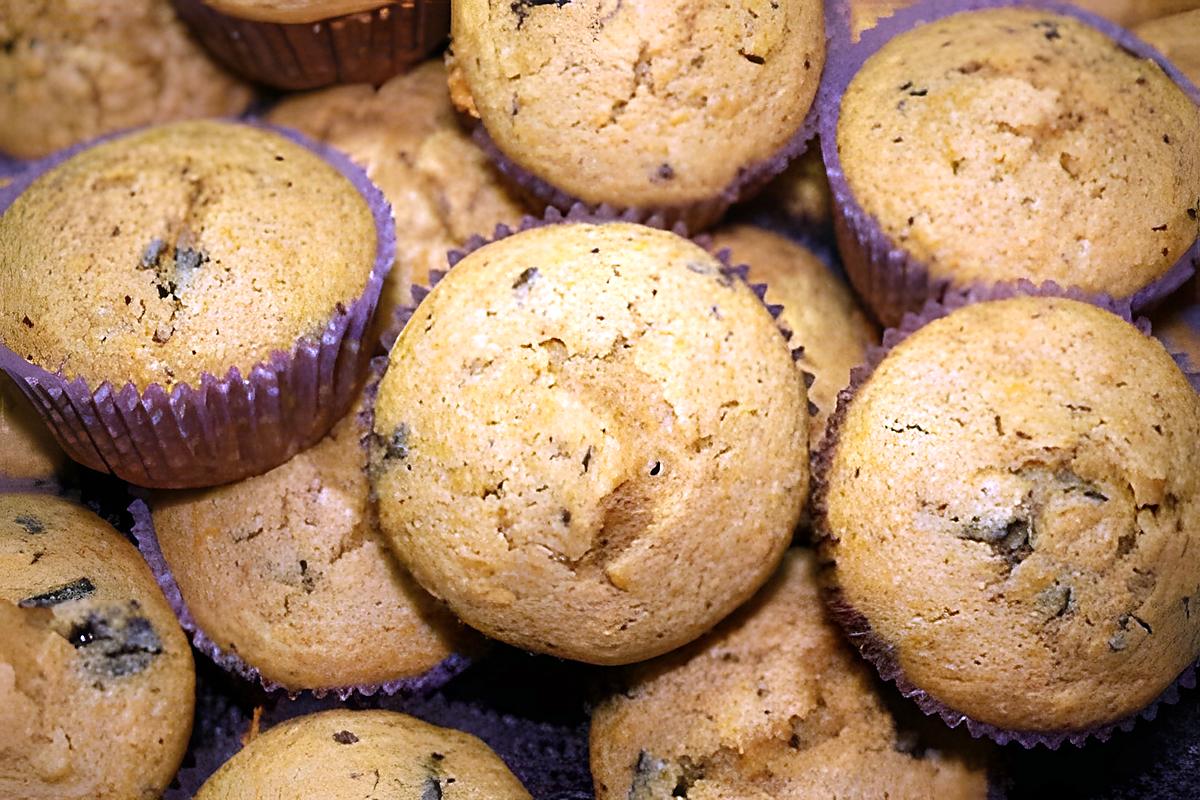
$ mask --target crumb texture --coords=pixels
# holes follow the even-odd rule
[[[747,604],[700,641],[653,661],[631,668],[626,690],[603,702],[594,713],[590,737],[591,765],[598,800],[632,800],[745,798],[755,800],[825,800],[829,798],[866,798],[981,800],[987,796],[986,772],[977,752],[919,742],[910,731],[900,730],[880,696],[868,668],[843,640],[835,625],[826,620],[817,589],[815,559],[810,552],[791,550],[778,574]]]
[[[304,795],[332,800],[358,800],[365,797],[391,797],[418,800],[529,800],[530,796],[495,753],[476,737],[456,730],[433,726],[410,716],[392,712],[335,710],[304,716],[279,724],[253,739],[214,774],[197,793],[196,800],[253,800],[296,796],[296,787],[304,786]]]
[[[482,247],[457,265],[418,309],[393,349],[377,400],[372,461],[383,528],[422,585],[448,602],[464,621],[490,635],[525,648],[598,663],[629,662],[665,651],[697,636],[750,595],[768,576],[789,540],[807,493],[807,403],[801,377],[773,320],[747,286],[722,272],[720,263],[699,247],[673,234],[629,224],[564,223],[530,230]]]
[[[177,18],[168,0],[0,0],[0,151],[19,158],[35,158],[106,133],[142,125],[211,116],[229,116],[241,113],[252,100],[252,90],[211,61]]]
[[[825,59],[823,4],[812,0],[667,1],[650,3],[615,0],[574,0],[570,2],[463,0],[452,5],[453,66],[467,107],[475,111],[503,153],[528,171],[585,202],[642,207],[686,204],[710,199],[731,184],[741,171],[775,155],[801,126],[815,96]]]
[[[1151,61],[1138,59],[1080,20],[1033,9],[1004,8],[960,13],[900,34],[872,56],[852,81],[842,100],[837,142],[846,177],[857,200],[892,240],[928,266],[932,275],[961,285],[1027,278],[1127,296],[1162,276],[1178,261],[1200,232],[1200,148],[1200,108]]]
[[[49,495],[0,494],[0,727],[0,796],[28,800],[147,800],[160,796],[181,764],[191,730],[195,679],[190,646],[138,551],[106,523],[88,511]]]
[[[141,390],[154,381],[168,387],[179,381],[197,386],[202,372],[222,377],[235,365],[245,374],[276,351],[290,352],[300,338],[319,336],[337,309],[356,299],[364,290],[376,256],[376,229],[370,208],[352,184],[313,152],[275,133],[232,123],[200,120],[150,128],[86,150],[39,177],[0,218],[0,341],[38,366],[98,385],[107,379],[119,388],[130,380]]]
[[[909,680],[949,707],[1000,728],[1033,731],[1080,731],[1124,718],[1151,703],[1200,653],[1200,617],[1195,606],[1200,579],[1200,479],[1195,458],[1200,439],[1200,400],[1162,346],[1110,312],[1072,300],[1020,298],[971,305],[929,324],[892,350],[854,397],[841,429],[827,479],[828,554],[836,564],[831,578],[893,654]]]

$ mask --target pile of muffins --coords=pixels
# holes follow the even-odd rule
[[[1137,737],[1193,683],[1200,646],[1200,97],[1200,2],[867,1],[375,0],[0,0],[0,724],[0,798],[665,798],[987,798],[1013,785],[1005,746],[1092,749],[1120,730]],[[519,653],[523,670],[577,661],[582,692],[547,678],[537,702],[550,709],[587,699],[587,765],[556,728],[520,729],[496,664]],[[447,700],[468,673],[497,686],[473,706]],[[556,785],[546,776],[578,768],[589,785]],[[227,713],[231,696],[252,697],[250,713]]]

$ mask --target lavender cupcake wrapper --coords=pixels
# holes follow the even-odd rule
[[[837,408],[830,417],[823,439],[813,459],[813,503],[814,541],[828,576],[835,561],[829,549],[833,537],[828,525],[828,475],[831,470],[840,433],[854,398],[892,349],[925,325],[968,305],[1023,296],[1059,297],[1089,303],[1108,311],[1135,326],[1144,336],[1151,336],[1150,323],[1144,318],[1135,319],[1128,299],[1117,299],[1101,293],[1088,293],[1074,287],[1064,288],[1053,282],[1037,284],[1022,279],[985,288],[976,287],[950,291],[941,301],[927,300],[920,313],[906,313],[899,326],[884,331],[882,345],[870,348],[865,363],[852,371],[850,385],[839,393]],[[963,724],[974,738],[986,738],[1004,746],[1014,741],[1028,750],[1039,745],[1055,750],[1067,741],[1079,748],[1090,740],[1107,741],[1117,730],[1129,732],[1139,719],[1154,720],[1160,705],[1177,703],[1180,688],[1194,689],[1200,659],[1189,665],[1147,707],[1114,722],[1078,730],[1032,731],[1006,729],[980,721],[949,707],[907,679],[899,665],[894,646],[875,633],[866,617],[848,602],[837,585],[827,585],[823,591],[830,614],[865,659],[874,666],[882,679],[892,683],[926,715],[940,717],[951,729]],[[1200,375],[1189,374],[1181,356],[1173,356],[1191,382],[1200,391]]]
[[[890,239],[875,216],[867,212],[856,198],[843,169],[837,139],[842,95],[866,61],[893,38],[918,26],[963,11],[1015,6],[1034,8],[1073,17],[1093,27],[1137,57],[1152,60],[1195,102],[1200,105],[1200,90],[1165,57],[1128,30],[1073,5],[1047,0],[924,0],[884,18],[863,33],[858,43],[850,43],[849,10],[844,7],[834,12],[835,28],[844,37],[828,61],[818,100],[822,152],[834,201],[834,225],[838,246],[851,281],[880,320],[887,325],[897,325],[905,312],[920,310],[927,299],[939,300],[953,284],[952,279],[932,276],[927,264]],[[1168,271],[1127,297],[1135,312],[1149,308],[1182,286],[1200,265],[1200,229],[1197,238]],[[986,288],[986,282],[979,282],[957,289]]]
[[[302,336],[289,353],[277,351],[245,372],[235,365],[222,378],[203,372],[195,387],[183,381],[169,390],[155,382],[140,392],[131,381],[120,388],[105,380],[93,389],[86,381],[39,367],[0,343],[0,364],[43,416],[69,457],[95,470],[113,473],[135,485],[159,488],[190,488],[223,483],[267,471],[321,438],[347,410],[361,381],[370,348],[362,345],[395,253],[395,233],[387,200],[358,167],[337,150],[314,142],[293,131],[257,122],[239,122],[280,134],[323,158],[351,183],[370,206],[377,232],[376,259],[361,294],[347,304],[339,303],[319,336]],[[41,161],[0,192],[0,215],[39,176],[84,150],[127,134],[123,131],[69,148]]]
[[[183,629],[191,638],[193,646],[225,671],[246,681],[261,686],[267,693],[283,693],[292,698],[307,694],[319,699],[330,697],[344,701],[354,695],[370,697],[380,693],[384,696],[429,694],[443,686],[471,665],[471,659],[456,652],[421,675],[370,684],[354,684],[345,686],[308,688],[299,690],[291,689],[266,677],[234,652],[227,652],[212,640],[196,622],[189,610],[158,543],[150,509],[145,499],[137,499],[128,508],[134,520],[132,532],[137,545]]]

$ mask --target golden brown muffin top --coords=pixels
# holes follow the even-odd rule
[[[585,202],[641,207],[682,205],[715,197],[738,177],[739,171],[775,156],[800,128],[815,96],[825,58],[824,4],[810,0],[752,0],[734,6],[713,0],[662,0],[653,3],[594,0],[554,3],[460,0],[452,4],[453,81],[501,150],[524,169]]]
[[[704,638],[680,650],[631,669],[627,689],[602,703],[593,715],[590,736],[591,765],[598,800],[652,800],[669,797],[682,786],[688,798],[773,798],[777,800],[825,800],[831,797],[864,797],[975,799],[987,797],[986,770],[958,753],[928,749],[920,757],[905,752],[896,724],[879,695],[872,675],[826,617],[817,589],[815,559],[810,552],[792,550],[776,575],[751,601]]]
[[[845,174],[859,204],[878,220],[887,236],[927,265],[934,278],[949,278],[959,285],[1027,278],[1127,296],[1164,274],[1197,238],[1200,184],[1200,108],[1151,61],[1136,58],[1095,29],[1074,18],[1026,8],[1001,8],[959,13],[898,35],[872,56],[854,78],[842,100],[836,140]]]
[[[490,236],[499,223],[516,225],[526,211],[482,152],[462,129],[449,98],[445,68],[440,60],[429,60],[407,74],[394,77],[377,89],[363,84],[337,87],[286,97],[267,116],[271,122],[290,127],[342,150],[361,166],[390,201],[396,224],[397,251],[395,264],[386,282],[379,312],[384,323],[396,307],[410,303],[410,282],[428,286],[430,270],[447,270],[447,251],[461,247],[474,234]]]
[[[381,683],[423,674],[449,656],[462,639],[459,623],[396,564],[377,528],[366,475],[365,422],[351,412],[321,442],[266,474],[214,489],[197,492],[157,494],[152,505],[157,539],[190,611],[200,628],[223,650],[235,653],[269,679],[293,690]]]
[[[374,472],[383,529],[417,579],[473,627],[520,647],[598,663],[622,663],[652,656],[693,639],[749,596],[766,579],[790,539],[807,492],[807,403],[801,377],[773,320],[747,286],[721,272],[721,263],[696,245],[671,233],[625,223],[567,223],[530,229],[478,249],[458,264],[419,307],[394,347],[376,402]]]
[[[158,797],[172,779],[184,755],[191,729],[195,679],[190,647],[174,615],[136,549],[93,513],[53,496],[37,494],[0,494],[0,722],[6,734],[0,737],[0,796],[21,798],[123,800]]]
[[[376,227],[368,203],[349,181],[315,153],[274,132],[235,123],[199,121],[150,128],[90,148],[39,177],[0,217],[0,341],[39,367],[98,384],[108,379],[118,388],[130,380],[141,390],[154,381],[168,387],[179,381],[196,386],[202,372],[221,377],[235,365],[245,374],[276,351],[290,352],[300,338],[319,336],[339,305],[346,305],[363,293],[376,256]]]
[[[36,158],[100,135],[142,125],[202,117],[240,114],[254,98],[251,89],[212,61],[177,18],[169,0],[0,0],[0,137],[0,151],[21,158]]]
[[[227,762],[199,790],[196,800],[257,800],[261,798],[294,797],[302,786],[302,796],[329,800],[356,800],[386,789],[390,797],[454,800],[528,800],[529,794],[490,748],[474,736],[452,729],[437,727],[401,713],[373,710],[334,710],[303,716],[277,725],[252,740]]]
[[[1200,477],[1195,458],[1200,439],[1200,399],[1161,344],[1115,315],[1079,301],[1027,297],[971,305],[926,325],[893,349],[854,396],[842,424],[827,477],[827,554],[835,560],[831,579],[887,646],[910,681],[952,709],[1001,728],[1042,732],[1081,731],[1126,717],[1152,702],[1200,652],[1200,616],[1195,609],[1200,552]]]
[[[816,448],[824,434],[828,418],[836,407],[838,393],[849,384],[851,370],[865,361],[867,348],[878,342],[879,333],[857,304],[852,293],[815,254],[806,248],[778,234],[748,225],[737,225],[716,230],[712,237],[715,249],[730,248],[732,263],[750,265],[749,280],[768,284],[766,302],[784,306],[780,321],[793,333],[791,345],[805,349],[797,364],[815,377],[807,394],[818,410],[810,425],[810,448]]]

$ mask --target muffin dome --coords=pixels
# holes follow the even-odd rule
[[[926,325],[892,349],[848,403],[818,496],[833,583],[847,606],[852,627],[871,636],[909,682],[952,711],[1008,731],[1054,734],[1084,732],[1121,720],[1151,704],[1200,653],[1200,617],[1193,608],[1200,557],[1200,477],[1195,458],[1200,441],[1200,399],[1163,347],[1114,314],[1075,300],[1022,297],[970,305]]]
[[[1200,107],[1152,61],[1138,58],[1080,19],[1030,8],[1004,7],[959,13],[896,35],[865,62],[841,98],[835,139],[842,169],[855,200],[877,221],[890,241],[927,267],[931,280],[961,286],[1029,278],[1127,298],[1167,274],[1197,239],[1200,194]],[[876,309],[888,323],[899,319],[898,309]]]
[[[0,797],[55,800],[71,797],[117,800],[161,796],[181,763],[191,731],[195,678],[190,647],[154,579],[135,548],[93,513],[52,496],[37,494],[0,494],[0,721],[6,733],[0,742]]]
[[[196,800],[254,800],[297,796],[297,787],[303,787],[302,796],[336,800],[354,800],[374,794],[373,787],[386,787],[393,797],[413,798],[527,800],[530,796],[494,752],[476,737],[456,730],[436,727],[409,716],[393,712],[335,710],[304,716],[280,724],[253,739],[208,780],[196,795]]]
[[[524,648],[597,663],[629,662],[661,653],[694,638],[748,597],[769,576],[789,540],[807,493],[807,413],[804,386],[775,323],[752,291],[697,245],[670,233],[627,223],[564,223],[529,229],[476,250],[461,261],[419,306],[392,350],[375,406],[373,473],[383,529],[417,579],[468,623],[487,634]]]
[[[203,373],[222,376],[234,365],[244,373],[276,351],[289,352],[301,337],[317,338],[336,310],[363,294],[376,256],[377,236],[371,209],[353,185],[318,155],[275,132],[239,124],[201,120],[143,130],[88,148],[37,178],[0,217],[0,341],[36,366],[96,385],[107,380],[120,387],[131,380],[140,390],[154,382],[169,388],[177,381],[196,385]]]
[[[682,785],[688,799],[823,800],[827,798],[937,797],[946,800],[984,800],[989,787],[979,754],[927,747],[921,752],[910,752],[870,673],[827,619],[817,590],[815,557],[808,551],[791,550],[774,578],[746,605],[701,640],[651,662],[633,667],[624,690],[603,702],[593,714],[590,737],[591,766],[598,800],[667,798]]]
[[[711,0],[616,4],[591,0],[562,3],[517,2],[500,7],[482,0],[464,0],[452,4],[453,84],[503,154],[532,175],[586,203],[643,208],[677,207],[713,199],[757,166],[777,155],[800,129],[815,96],[825,58],[823,4],[814,0],[783,0],[736,8]]]

